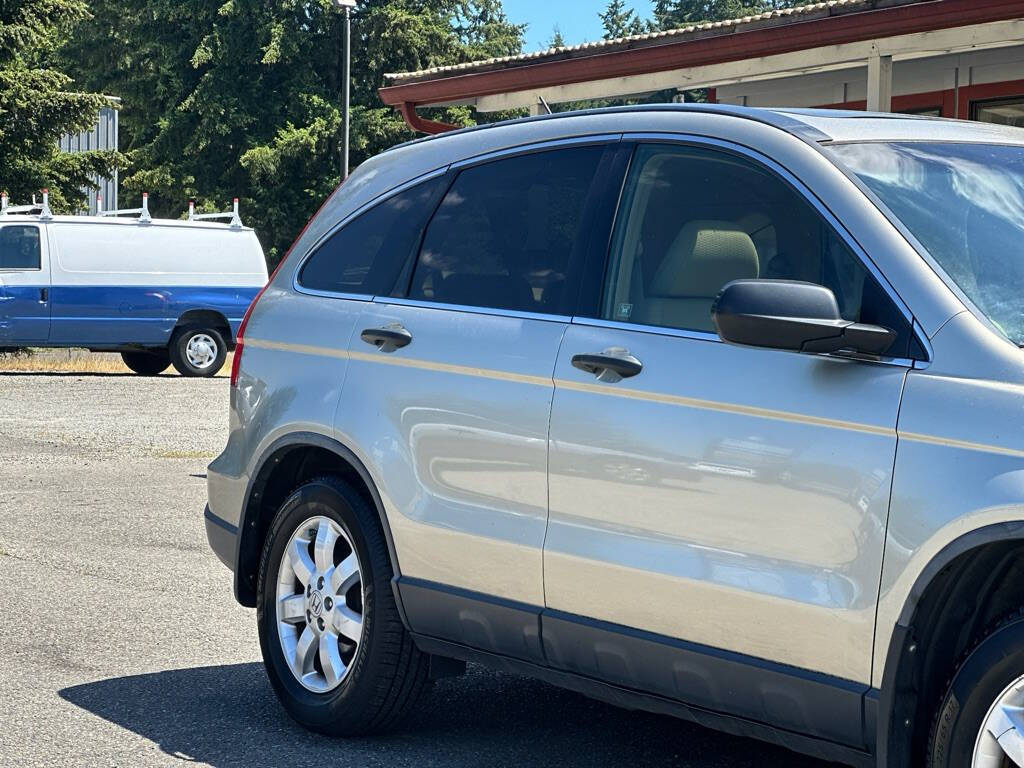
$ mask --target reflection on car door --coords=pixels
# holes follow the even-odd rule
[[[50,264],[44,226],[35,224],[7,224],[0,227],[0,345],[24,345],[47,341],[50,334],[51,313],[50,304]]]
[[[397,549],[402,553],[400,590],[412,630],[519,657],[542,659],[537,615],[543,603],[542,548],[547,521],[547,434],[553,388],[552,371],[578,283],[587,199],[606,149],[600,144],[554,150],[501,159],[460,170],[432,218],[402,297],[377,297],[365,308],[349,350],[350,367],[340,407],[350,410],[337,420],[346,443],[371,447],[364,460],[380,484]],[[493,614],[474,613],[449,600],[453,590],[525,608],[508,608],[506,626],[493,626]],[[376,404],[364,413],[362,403]]]
[[[713,708],[721,708],[727,686],[699,661],[672,656],[679,647],[725,649],[741,660],[768,659],[825,675],[849,693],[847,713],[820,735],[851,743],[860,738],[860,697],[869,682],[874,616],[896,439],[896,419],[906,366],[729,346],[711,332],[711,303],[728,280],[772,276],[821,282],[836,291],[847,313],[861,318],[890,311],[865,305],[877,301],[877,286],[817,212],[788,185],[746,160],[672,147],[639,147],[631,167],[616,228],[600,317],[576,319],[563,339],[557,364],[550,434],[550,520],[544,555],[546,606],[542,636],[552,664]],[[759,677],[740,677],[728,695],[740,715],[814,732],[814,715],[802,700],[768,696]],[[636,660],[636,631],[677,660],[666,668]]]

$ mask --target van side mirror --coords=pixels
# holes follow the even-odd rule
[[[830,353],[844,351],[873,356],[882,356],[891,346],[898,336],[894,331],[880,326],[857,323],[842,319],[834,293],[826,287],[809,283],[783,280],[738,280],[726,284],[712,306],[712,317],[720,337],[727,342],[740,345],[814,353]]]

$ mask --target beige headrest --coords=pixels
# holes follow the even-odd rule
[[[653,296],[679,298],[716,296],[727,282],[740,279],[755,279],[759,277],[759,261],[755,246],[749,235],[731,222],[698,219],[685,225],[670,247],[669,251],[655,275],[648,293]]]

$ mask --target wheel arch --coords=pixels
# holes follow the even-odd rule
[[[938,705],[956,661],[973,636],[1011,607],[1024,606],[1024,590],[1019,592],[1006,585],[1016,583],[1006,578],[1007,574],[1024,573],[1024,521],[1014,520],[987,525],[960,535],[941,549],[920,571],[908,594],[888,643],[888,648],[877,705],[876,728],[876,755],[879,766],[919,764],[931,725],[932,707]]]
[[[235,345],[230,323],[225,315],[217,310],[206,308],[194,308],[181,313],[171,333],[172,340],[178,329],[191,325],[201,325],[215,329],[221,333],[229,351],[233,349]]]
[[[394,574],[392,587],[403,624],[408,624],[397,586],[400,569],[396,548],[383,503],[375,482],[363,463],[352,450],[333,438],[313,432],[295,432],[278,438],[265,449],[255,466],[246,489],[236,542],[234,590],[240,604],[252,607],[256,604],[256,577],[264,541],[274,515],[282,502],[300,483],[325,474],[338,474],[351,483],[376,510],[385,539]]]

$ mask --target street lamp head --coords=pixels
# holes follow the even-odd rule
[[[347,8],[351,9],[356,7],[357,3],[356,0],[331,0],[334,6],[340,9]]]

